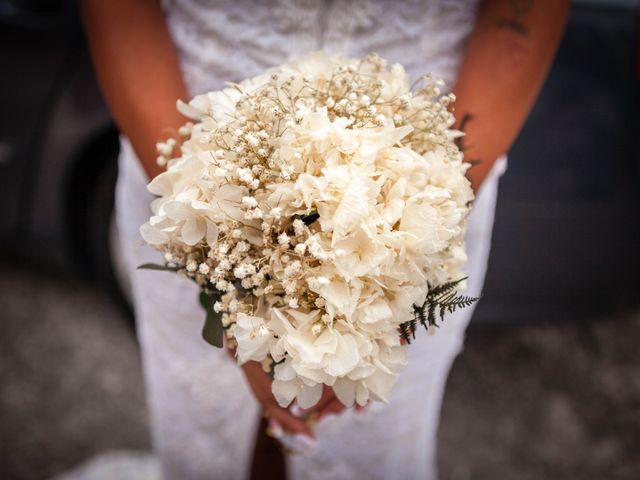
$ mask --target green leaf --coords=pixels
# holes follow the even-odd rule
[[[313,210],[306,214],[301,214],[295,215],[295,217],[301,219],[305,225],[309,226],[317,220],[318,220],[320,216],[318,212],[315,210]]]
[[[438,286],[434,287],[429,286],[429,291],[424,301],[421,305],[414,305],[414,318],[411,320],[400,325],[400,335],[409,343],[411,335],[415,334],[416,325],[418,322],[426,328],[433,327],[439,327],[436,317],[439,317],[440,322],[444,322],[446,313],[453,313],[459,309],[469,307],[480,298],[478,298],[462,295],[457,292],[456,288],[466,277],[453,281],[447,282]]]
[[[209,306],[209,296],[205,291],[201,291],[199,295],[199,299],[200,305],[206,310],[204,311],[208,310]]]
[[[456,287],[462,282],[469,277],[462,277],[462,278],[445,283],[434,288],[430,288],[428,294],[428,300],[448,293],[455,290],[455,286]]]
[[[224,328],[222,324],[222,312],[216,312],[213,307],[216,301],[220,300],[220,295],[216,293],[201,292],[200,297],[200,303],[205,307],[206,315],[204,326],[202,332],[203,339],[208,343],[219,348],[223,347]]]
[[[139,269],[153,270],[162,271],[169,271],[174,272],[179,270],[179,268],[174,266],[172,267],[164,265],[157,264],[151,263],[146,263],[141,265],[140,265],[136,268]]]

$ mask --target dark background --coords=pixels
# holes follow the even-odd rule
[[[454,367],[444,403],[440,456],[443,479],[640,478],[640,354],[637,345],[640,334],[640,230],[638,226],[640,199],[639,101],[640,89],[640,12],[637,1],[583,1],[574,3],[567,31],[544,91],[510,154],[508,171],[501,181],[492,254],[484,295],[470,329],[466,350]],[[98,91],[73,2],[0,0],[0,320],[0,479],[44,479],[100,452],[118,449],[148,450],[149,445],[143,388],[131,314],[126,301],[127,283],[117,274],[119,259],[111,217],[116,170],[117,134]]]

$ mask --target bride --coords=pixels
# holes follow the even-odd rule
[[[439,412],[449,368],[460,350],[472,309],[463,310],[450,317],[434,337],[425,335],[409,348],[410,359],[387,404],[375,403],[364,411],[343,408],[329,387],[310,413],[319,419],[312,428],[297,411],[279,407],[271,394],[270,379],[255,362],[239,367],[227,352],[211,348],[200,337],[202,315],[194,283],[173,275],[159,276],[134,269],[142,263],[157,261],[157,252],[142,243],[137,228],[149,218],[150,195],[144,187],[162,169],[155,163],[155,143],[171,134],[186,120],[175,111],[176,100],[223,87],[226,80],[239,81],[315,49],[361,57],[374,50],[389,61],[402,63],[412,79],[429,72],[446,81],[458,98],[455,108],[458,122],[464,122],[466,159],[478,161],[468,174],[477,195],[467,231],[469,295],[480,294],[488,256],[498,180],[506,165],[504,155],[513,142],[542,85],[562,33],[569,2],[565,0],[385,0],[164,0],[83,0],[82,11],[96,70],[108,104],[122,133],[116,209],[124,255],[129,266],[151,417],[153,443],[166,479],[238,479],[248,477],[259,415],[266,415],[274,430],[283,429],[286,439],[302,440],[304,451],[287,457],[289,477],[297,479],[428,479],[436,477],[435,452]]]

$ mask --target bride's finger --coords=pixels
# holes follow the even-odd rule
[[[284,433],[284,431],[281,425],[278,421],[273,418],[268,418],[268,424],[266,434],[276,439],[281,438]]]
[[[320,418],[330,414],[336,414],[342,412],[346,408],[335,396],[331,401],[320,410],[319,415]]]
[[[278,423],[285,432],[295,434],[303,434],[313,439],[315,438],[313,432],[310,427],[305,424],[301,419],[294,416],[289,410],[276,406],[272,406],[265,412],[268,418]]]

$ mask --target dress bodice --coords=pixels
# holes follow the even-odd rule
[[[187,85],[191,95],[224,87],[224,81],[238,81],[290,60],[301,54],[320,49],[333,53],[342,53],[352,56],[362,56],[375,51],[392,63],[403,63],[411,79],[425,73],[432,73],[449,83],[454,82],[466,39],[474,25],[478,0],[218,0],[164,0],[167,22],[177,48]]]

